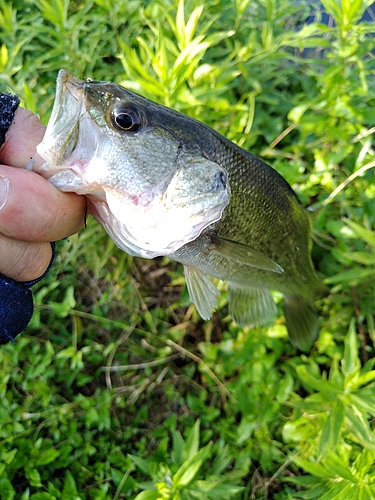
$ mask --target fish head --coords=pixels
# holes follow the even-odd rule
[[[195,240],[206,227],[219,220],[230,199],[230,189],[227,173],[223,167],[206,157],[192,141],[187,140],[188,118],[133,93],[114,83],[80,80],[62,69],[58,76],[55,102],[43,141],[36,148],[45,163],[34,169],[60,190],[86,195],[89,200],[89,210],[96,217],[119,247],[131,254],[149,258],[173,253],[187,243]]]

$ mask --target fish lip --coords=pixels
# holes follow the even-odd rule
[[[76,101],[80,101],[83,96],[83,88],[84,82],[81,80],[75,77],[68,71],[62,68],[58,73],[56,84],[56,95],[50,119],[54,125],[61,114],[62,108],[67,104],[72,105]]]
[[[56,95],[51,115],[43,140],[37,147],[37,152],[45,161],[48,166],[48,170],[61,166],[75,148],[79,133],[79,122],[82,114],[83,102],[83,86],[84,82],[75,77],[68,71],[61,69],[58,74],[56,86]]]
[[[72,97],[78,100],[82,97],[83,88],[85,82],[84,82],[73,75],[67,70],[61,69],[58,74],[57,81],[57,89],[61,90],[62,92],[67,91],[72,95]]]

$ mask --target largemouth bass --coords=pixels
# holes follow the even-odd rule
[[[166,255],[183,264],[189,293],[203,319],[208,319],[217,305],[218,290],[208,276],[226,280],[229,284],[229,312],[237,324],[253,327],[271,322],[278,312],[270,289],[284,293],[284,314],[290,340],[299,350],[308,351],[317,337],[319,326],[313,302],[321,294],[323,287],[313,268],[310,256],[311,244],[311,228],[308,214],[287,182],[268,165],[231,142],[201,122],[135,94],[114,83],[88,80],[83,82],[62,69],[58,76],[55,102],[43,142],[36,148],[45,163],[36,170],[61,191],[71,191],[87,196],[90,211],[118,246],[131,255],[149,258]]]

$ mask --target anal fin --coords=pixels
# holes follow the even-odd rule
[[[277,313],[276,303],[268,290],[257,289],[253,288],[242,288],[234,286],[230,283],[228,302],[229,300],[229,313],[237,324],[242,327],[247,326],[256,327],[271,322]]]
[[[188,291],[190,296],[191,301],[195,304],[200,315],[205,321],[211,318],[211,311],[217,308],[218,302],[217,297],[221,294],[216,287],[208,277],[201,271],[194,266],[184,265],[184,269]]]
[[[317,338],[320,328],[317,314],[313,306],[302,297],[293,295],[291,296],[285,296],[284,312],[289,338],[292,344],[303,352],[309,352]]]

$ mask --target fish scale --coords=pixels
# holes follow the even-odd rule
[[[311,228],[309,215],[288,183],[274,170],[264,162],[214,132],[214,147],[206,145],[210,140],[209,133],[202,139],[202,132],[200,135],[203,152],[206,156],[224,167],[228,173],[228,177],[231,188],[231,202],[225,209],[221,218],[213,227],[219,237],[243,244],[260,251],[276,262],[284,269],[284,273],[271,273],[255,268],[250,269],[253,285],[259,274],[261,282],[256,285],[278,290],[284,293],[298,293],[312,301],[324,288],[315,273],[310,259],[311,241]],[[239,273],[230,271],[241,280],[245,266]],[[251,279],[246,272],[246,280]],[[230,281],[226,273],[225,279]]]
[[[133,93],[114,83],[89,80],[85,83],[62,69],[58,75],[56,98],[45,136],[37,151],[46,162],[35,170],[62,191],[71,191],[87,196],[90,210],[119,247],[130,254],[148,258],[164,254],[183,264],[189,293],[203,319],[208,319],[217,305],[219,293],[209,276],[227,280],[229,288],[229,312],[240,326],[258,326],[273,321],[277,311],[270,289],[284,293],[284,312],[289,338],[297,348],[308,352],[319,333],[319,322],[313,303],[323,292],[323,285],[315,273],[311,260],[311,226],[308,214],[287,182],[271,167],[200,122]]]

